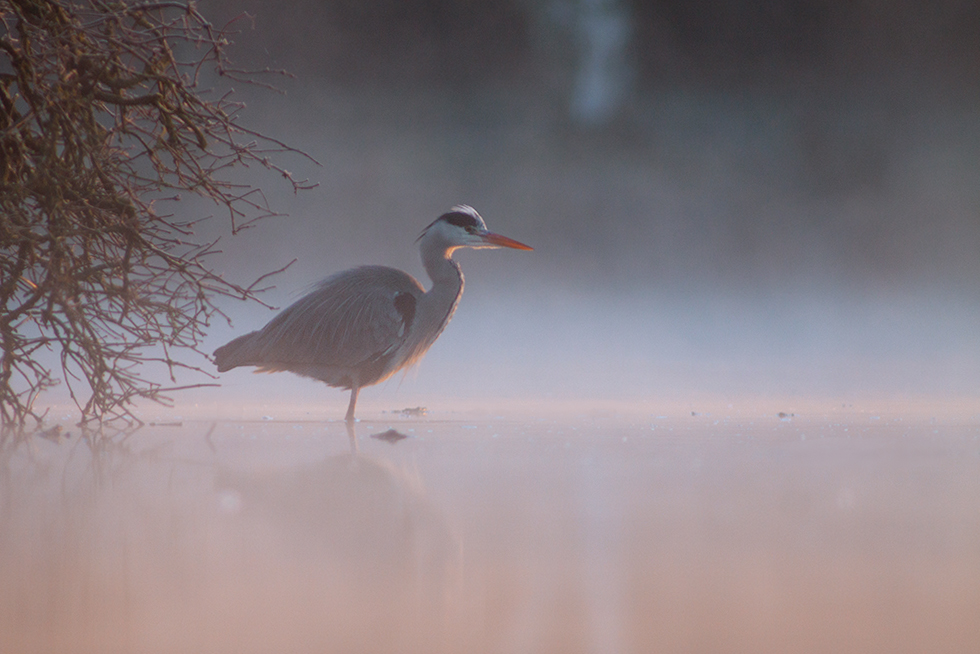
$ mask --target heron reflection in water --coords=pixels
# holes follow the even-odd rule
[[[453,315],[463,291],[464,279],[459,266],[451,257],[458,248],[508,248],[532,251],[530,246],[489,231],[480,215],[471,206],[457,205],[431,223],[418,238],[423,267],[433,283],[427,292],[415,278],[399,270],[383,266],[362,266],[339,273],[322,281],[316,289],[285,309],[260,330],[238,337],[215,351],[214,356],[219,373],[241,366],[256,366],[259,372],[287,371],[320,380],[331,386],[351,390],[350,400],[345,420],[352,424],[359,389],[382,381],[419,360],[438,337]]]

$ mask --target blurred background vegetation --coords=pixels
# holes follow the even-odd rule
[[[502,216],[524,222],[522,236],[546,246],[539,262],[580,284],[733,285],[737,288],[826,284],[871,290],[935,284],[973,295],[980,266],[980,122],[980,3],[959,0],[837,3],[829,0],[727,1],[513,0],[498,2],[298,1],[286,7],[267,0],[208,2],[217,17],[251,13],[255,26],[238,34],[235,55],[243,65],[271,65],[295,72],[288,121],[279,109],[264,117],[281,130],[339,153],[327,168],[320,202],[292,206],[297,217],[312,212],[352,226],[334,233],[350,242],[381,216],[406,215],[418,222],[453,201],[470,201],[493,221]]]

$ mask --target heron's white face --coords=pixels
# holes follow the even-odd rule
[[[516,249],[531,250],[531,247],[504,236],[489,232],[481,216],[471,207],[467,205],[457,205],[441,216],[424,230],[419,239],[436,237],[442,239],[446,244],[447,248],[452,249],[463,247],[478,249],[506,247]]]

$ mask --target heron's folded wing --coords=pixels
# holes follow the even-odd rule
[[[403,342],[410,326],[411,318],[406,322],[406,307],[410,305],[413,313],[416,299],[425,291],[415,279],[398,270],[380,266],[365,266],[340,273],[324,281],[313,291],[285,309],[260,331],[255,342],[257,359],[267,364],[284,364],[295,363],[345,367],[355,367],[390,354]]]

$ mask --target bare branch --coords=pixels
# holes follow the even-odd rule
[[[226,209],[232,233],[274,214],[261,191],[223,178],[231,168],[257,164],[286,178],[295,192],[314,186],[306,180],[297,180],[273,158],[288,152],[316,161],[282,142],[241,126],[236,120],[241,107],[230,93],[198,86],[203,72],[209,65],[219,77],[266,86],[253,78],[285,71],[239,71],[224,58],[232,22],[217,31],[190,2],[151,2],[129,5],[101,0],[0,0],[0,70],[9,70],[0,79],[0,424],[23,428],[27,420],[43,420],[35,405],[41,393],[62,379],[86,422],[116,419],[138,423],[131,404],[140,397],[167,403],[166,393],[203,386],[199,384],[162,386],[143,377],[145,364],[164,366],[173,382],[180,371],[205,371],[181,360],[184,353],[206,356],[199,348],[206,329],[215,315],[227,318],[213,302],[221,295],[256,300],[265,274],[247,288],[225,280],[206,264],[217,242],[193,243],[195,221],[156,213],[153,202],[186,190],[210,199]],[[38,362],[38,353],[52,349],[60,358],[60,376]],[[186,55],[191,46],[198,55],[189,61],[178,58],[175,49]]]

